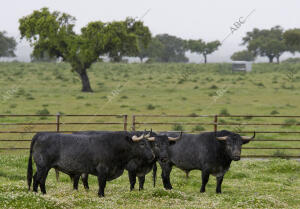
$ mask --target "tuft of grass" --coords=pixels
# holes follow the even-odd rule
[[[225,108],[224,108],[222,109],[221,110],[219,114],[221,115],[228,116],[230,115],[229,111]]]
[[[200,125],[196,125],[192,130],[194,132],[199,131],[203,131],[206,129],[204,127]]]
[[[274,110],[269,113],[272,115],[276,115],[280,113],[276,110]]]
[[[148,104],[146,108],[149,110],[154,110],[155,108],[155,106],[151,104]]]
[[[174,126],[173,124],[172,130],[175,131],[184,131],[184,127],[180,124],[175,124]]]

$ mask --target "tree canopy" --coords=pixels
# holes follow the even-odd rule
[[[289,51],[293,53],[296,52],[300,52],[300,29],[299,29],[295,28],[297,29],[292,29],[285,31],[283,35],[284,39],[285,42]]]
[[[17,44],[14,38],[13,37],[9,37],[7,36],[5,31],[0,32],[0,57],[15,57],[15,53],[14,52]]]
[[[204,42],[204,41],[200,39],[198,40],[189,40],[188,43],[188,47],[190,51],[195,53],[202,54],[204,58],[204,63],[207,63],[207,55],[212,53],[218,49],[218,48],[221,44],[218,40],[210,42]]]
[[[186,45],[184,40],[175,36],[174,36],[167,34],[160,34],[153,37],[148,46],[142,49],[139,54],[138,57],[142,60],[147,57],[151,60],[159,62],[186,62],[189,60],[188,59],[185,55],[186,50]]]
[[[236,61],[254,61],[255,59],[255,57],[252,52],[251,52],[247,50],[243,50],[241,51],[236,52],[231,56],[231,60]]]
[[[276,58],[278,63],[279,63],[279,58],[287,49],[286,45],[283,39],[283,29],[279,26],[275,26],[270,29],[266,29],[260,30],[256,28],[253,29],[253,31],[247,33],[243,40],[242,44],[247,46],[248,50],[253,53],[254,56],[264,56],[268,57],[270,63],[272,63],[274,58]]]
[[[30,42],[34,49],[32,55],[35,57],[41,57],[46,52],[51,57],[61,58],[66,62],[70,63],[73,71],[78,73],[82,82],[82,92],[92,92],[92,90],[87,73],[87,69],[96,61],[100,61],[99,57],[107,54],[111,59],[118,60],[124,55],[137,55],[139,51],[139,39],[145,46],[150,41],[151,35],[148,27],[144,26],[142,22],[129,18],[123,21],[115,21],[106,23],[99,21],[91,22],[81,29],[81,33],[77,35],[74,31],[75,22],[76,18],[68,14],[55,11],[51,13],[47,7],[42,9],[33,11],[33,13],[18,20],[20,24],[19,29],[21,34],[21,38],[25,38]]]

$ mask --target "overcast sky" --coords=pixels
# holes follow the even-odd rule
[[[246,1],[230,0],[223,1],[211,0],[204,1],[200,0],[147,0],[110,0],[106,1],[96,0],[86,0],[82,1],[68,0],[9,0],[2,3],[0,9],[0,31],[6,30],[10,36],[19,37],[18,26],[18,19],[29,14],[34,10],[44,7],[49,7],[51,11],[56,10],[68,13],[77,18],[76,31],[91,21],[99,20],[103,21],[122,20],[129,16],[134,17],[143,17],[143,21],[150,29],[153,35],[166,33],[187,39],[202,39],[206,41],[221,40],[225,40],[218,51],[208,57],[208,61],[220,62],[223,61],[229,61],[230,55],[235,51],[244,49],[246,47],[240,45],[243,36],[254,28],[270,28],[276,25],[280,25],[285,29],[296,28],[300,27],[300,0],[288,0],[284,1],[274,0],[251,0]],[[24,61],[29,60],[30,48],[26,42],[23,41],[19,43],[17,54],[19,59]],[[244,22],[240,28],[230,35],[230,27],[241,18]],[[200,62],[200,56],[190,55],[193,62]],[[286,52],[285,56],[293,56]],[[250,13],[250,17],[246,18]]]

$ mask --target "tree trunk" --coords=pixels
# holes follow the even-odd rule
[[[275,57],[271,56],[268,56],[269,60],[269,63],[273,63],[273,58]]]
[[[93,91],[90,85],[89,77],[88,77],[86,69],[83,69],[85,70],[80,70],[82,71],[78,72],[79,73],[82,84],[82,92],[93,92]]]
[[[280,56],[276,57],[277,63],[278,65],[280,62],[279,57]]]
[[[143,63],[143,57],[138,57],[140,58],[140,62]]]
[[[204,62],[206,65],[207,61],[207,55],[204,54],[203,57],[204,55]]]

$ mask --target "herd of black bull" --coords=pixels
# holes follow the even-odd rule
[[[202,133],[202,134],[179,134],[164,132],[157,134],[153,132],[128,132],[96,131],[78,132],[71,134],[49,133],[38,133],[33,137],[30,148],[30,155],[28,163],[27,178],[29,190],[32,182],[32,156],[36,165],[36,172],[33,177],[33,191],[37,192],[39,185],[42,193],[46,193],[45,183],[49,170],[52,168],[70,175],[73,180],[73,187],[77,190],[80,175],[86,189],[88,189],[88,173],[97,176],[99,185],[98,196],[104,196],[105,182],[117,178],[123,174],[124,169],[128,170],[131,191],[133,189],[136,181],[136,177],[138,177],[140,190],[142,189],[145,181],[145,175],[153,169],[153,178],[155,187],[156,171],[156,161],[158,161],[162,169],[162,178],[165,189],[173,189],[170,180],[170,175],[173,165],[187,172],[197,169],[202,171],[202,184],[200,192],[205,192],[205,187],[208,181],[210,173],[216,177],[217,183],[216,192],[221,194],[221,186],[224,175],[228,170],[232,160],[236,161],[240,159],[241,150],[241,146],[255,137],[255,132],[253,137],[246,137],[224,130],[223,131]]]

